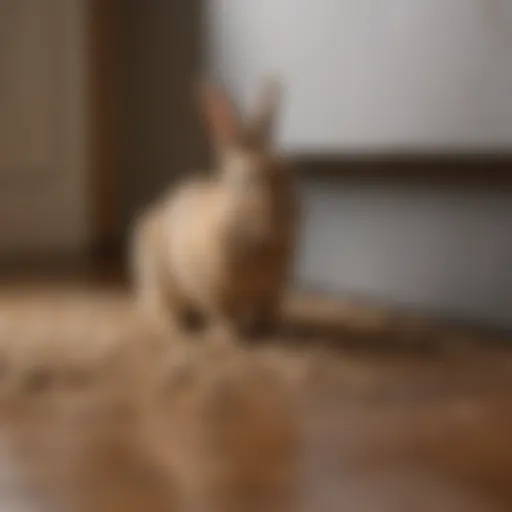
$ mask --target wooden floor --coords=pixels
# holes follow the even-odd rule
[[[55,283],[13,280],[4,282],[0,295],[0,510],[54,511],[224,511],[385,512],[418,511],[459,512],[512,510],[512,345],[461,329],[435,327],[420,320],[358,307],[350,303],[309,297],[290,297],[282,334],[257,346],[240,342],[233,344],[204,335],[165,337],[156,334],[134,313],[128,293],[121,285],[89,279]]]

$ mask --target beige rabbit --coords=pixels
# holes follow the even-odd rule
[[[199,315],[209,325],[217,326],[232,335],[269,333],[278,320],[281,298],[292,267],[297,233],[298,205],[293,174],[286,164],[272,149],[272,133],[279,93],[277,82],[270,81],[265,86],[255,112],[243,121],[226,93],[218,87],[210,84],[201,87],[201,97],[208,128],[216,151],[216,169],[208,178],[191,178],[166,195],[136,220],[132,251],[135,292],[140,304],[145,311],[170,325],[184,326],[187,320]],[[244,326],[253,328],[244,331]]]

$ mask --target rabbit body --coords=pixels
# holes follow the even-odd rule
[[[270,101],[269,89],[252,124],[241,126],[233,107],[220,90],[209,89],[205,98],[206,111],[218,156],[218,168],[208,177],[190,179],[168,192],[137,220],[133,239],[132,256],[135,289],[141,305],[148,312],[173,321],[176,326],[189,313],[199,313],[207,320],[214,321],[231,331],[247,321],[271,328],[278,316],[280,299],[292,265],[295,244],[298,206],[292,173],[286,164],[269,149],[268,138],[274,103]]]
[[[135,231],[135,243],[133,247],[136,288],[143,306],[162,316],[179,323],[181,316],[198,311],[209,319],[226,325],[246,319],[269,325],[275,321],[279,306],[279,302],[293,259],[296,230],[296,199],[290,174],[284,166],[275,172],[273,183],[240,191],[237,185],[214,179],[190,180],[168,193],[138,220]]]

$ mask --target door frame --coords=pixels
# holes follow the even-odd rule
[[[94,256],[110,255],[119,251],[121,244],[121,202],[122,180],[121,172],[122,164],[121,115],[123,91],[122,86],[122,0],[87,0],[87,13],[89,97],[90,113],[89,121],[90,159],[89,183],[91,239],[91,249]]]

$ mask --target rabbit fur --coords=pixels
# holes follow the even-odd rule
[[[178,328],[184,326],[187,315],[196,314],[231,334],[239,334],[244,325],[265,332],[275,327],[279,314],[282,296],[292,269],[297,235],[298,203],[293,173],[285,161],[272,148],[272,135],[279,96],[279,87],[276,81],[268,81],[263,88],[260,100],[252,114],[243,120],[225,90],[213,84],[203,84],[200,90],[201,105],[216,155],[216,169],[206,177],[192,177],[172,188],[136,218],[131,249],[134,291],[141,309],[159,321]]]

